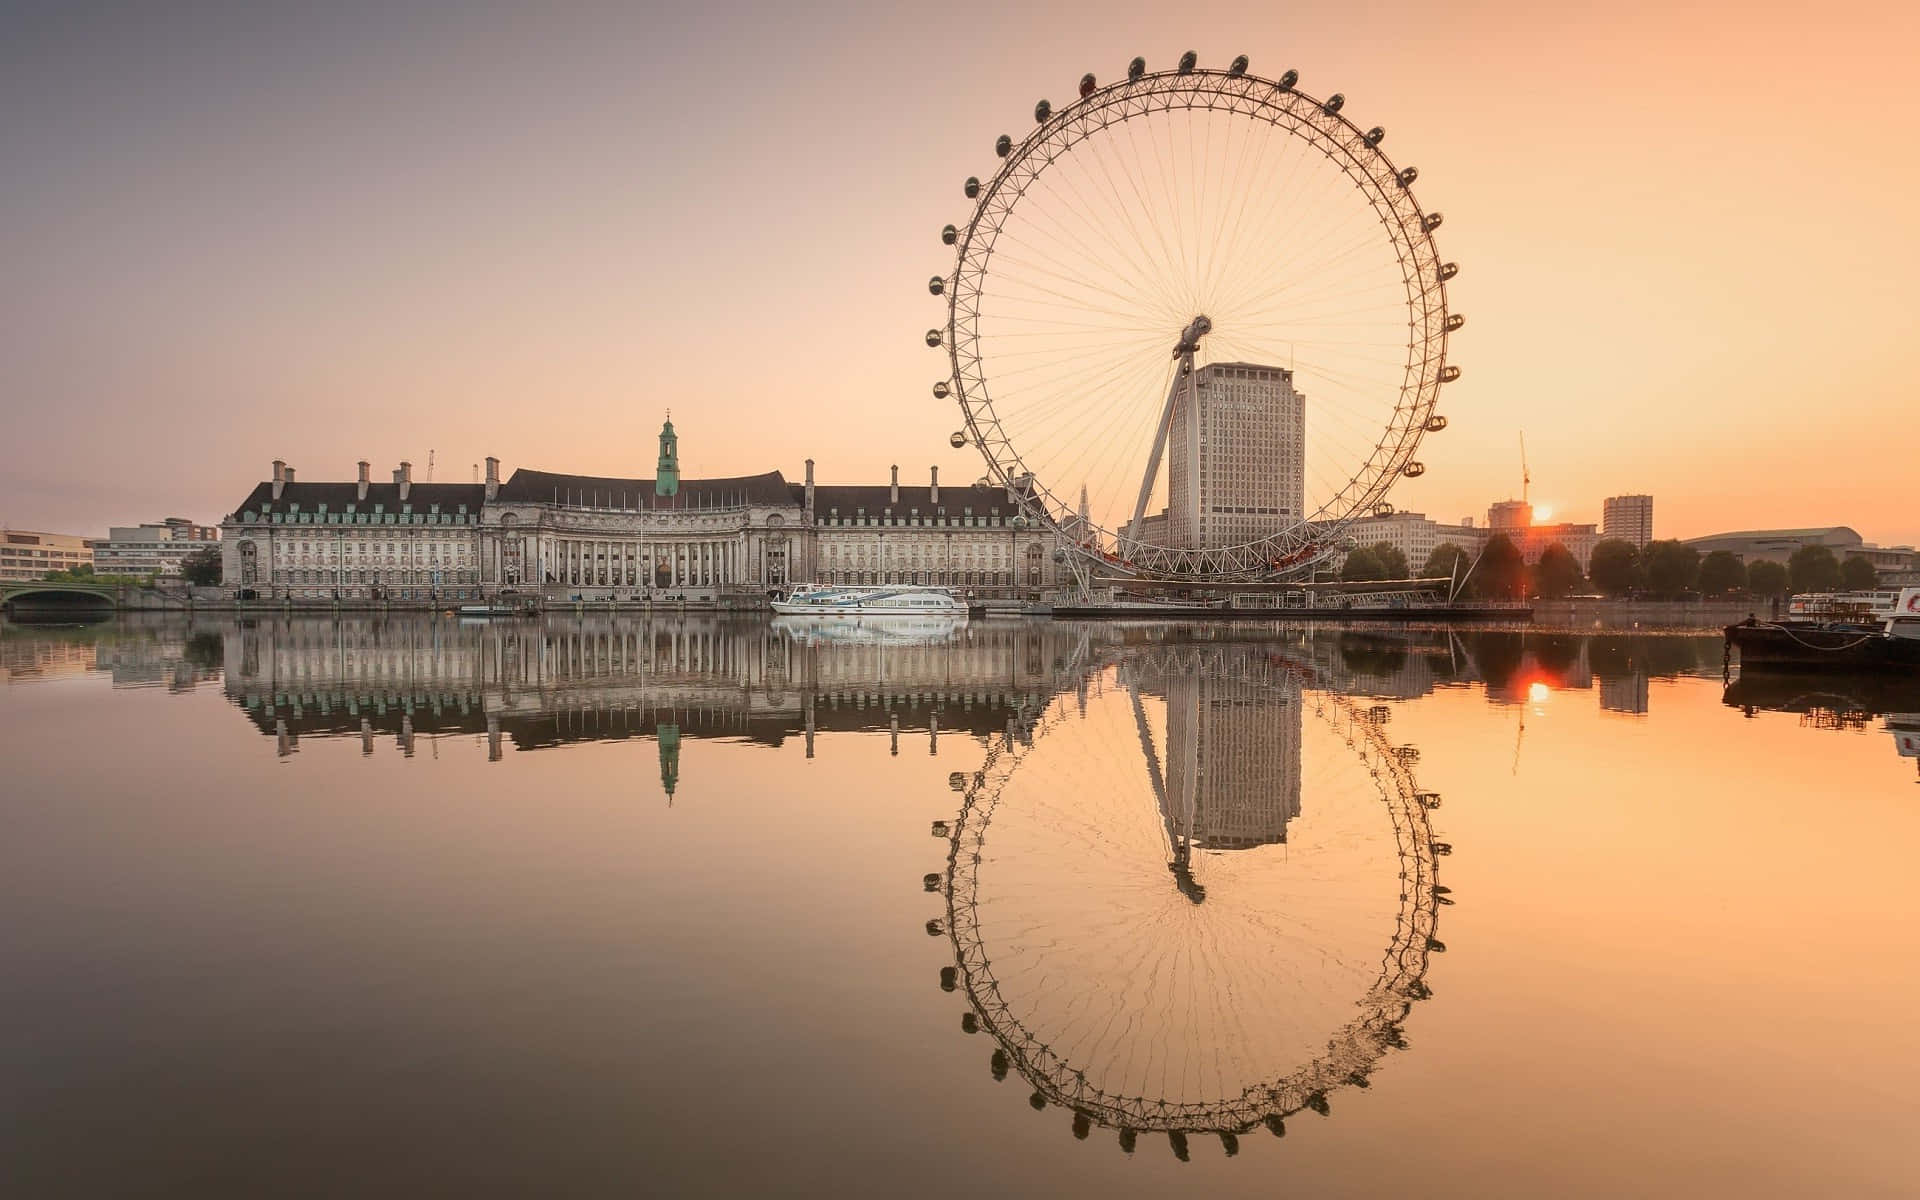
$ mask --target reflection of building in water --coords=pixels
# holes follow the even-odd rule
[[[1626,675],[1598,678],[1601,710],[1634,714],[1646,714],[1649,710],[1649,677],[1644,673],[1635,673]]]
[[[490,757],[580,742],[652,738],[658,741],[663,788],[670,794],[679,783],[678,745],[683,737],[728,737],[778,746],[793,735],[805,738],[809,756],[818,731],[866,731],[927,736],[928,752],[937,752],[941,735],[984,738],[1045,702],[1057,663],[1071,654],[1072,632],[1056,626],[982,627],[960,640],[808,643],[765,621],[698,617],[662,619],[599,615],[534,621],[459,622],[421,617],[266,621],[228,628],[224,642],[227,694],[289,754],[304,736],[357,736],[365,750],[390,737],[406,753],[420,737],[485,733]]]
[[[1194,673],[1173,675],[1166,680],[1167,728],[1166,783],[1163,809],[1171,836],[1188,844],[1209,849],[1237,849],[1286,841],[1287,823],[1301,812],[1301,687],[1298,677],[1284,672],[1270,682],[1253,682]]]
[[[1135,694],[1135,716],[1145,761],[1175,855],[1174,870],[1180,876],[1189,848],[1229,850],[1286,842],[1287,824],[1301,813],[1302,670],[1304,665],[1273,654],[1271,644],[1216,642],[1212,644],[1165,645],[1137,653],[1125,662],[1122,680]],[[1156,695],[1165,701],[1165,738],[1155,738],[1139,696]]]
[[[164,687],[172,691],[188,691],[218,674],[222,644],[217,626],[211,629],[175,619],[158,619],[142,614],[127,614],[114,621],[88,627],[10,627],[0,642],[0,682],[19,682],[92,674],[109,674],[114,687]]]

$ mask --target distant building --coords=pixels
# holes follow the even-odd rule
[[[1689,539],[1685,543],[1703,555],[1722,550],[1732,552],[1745,563],[1764,560],[1785,564],[1802,546],[1824,545],[1840,560],[1858,556],[1867,559],[1886,582],[1901,579],[1917,568],[1915,549],[1910,546],[1882,547],[1866,543],[1858,532],[1848,526],[1833,526],[1728,532]]]
[[[1639,548],[1644,548],[1653,538],[1653,499],[1651,495],[1630,494],[1610,497],[1603,501],[1602,538],[1627,540]]]
[[[151,575],[176,576],[181,573],[181,564],[187,556],[219,541],[218,527],[197,525],[184,518],[170,517],[157,524],[111,528],[107,539],[97,542],[94,547],[94,569],[101,574],[144,576]]]
[[[1452,543],[1471,555],[1477,552],[1488,536],[1487,528],[1474,526],[1470,517],[1458,525],[1443,525],[1418,512],[1396,512],[1386,517],[1367,517],[1351,523],[1345,531],[1359,549],[1385,543],[1392,546],[1405,556],[1411,571],[1417,575],[1436,548],[1443,543]]]
[[[93,566],[95,540],[76,535],[18,530],[0,530],[0,581],[31,581],[43,578],[48,572],[70,570],[80,566]]]
[[[1514,540],[1521,550],[1523,558],[1528,564],[1537,564],[1546,549],[1556,543],[1565,547],[1577,562],[1583,575],[1589,570],[1592,551],[1601,537],[1595,524],[1556,523],[1545,525],[1533,525],[1521,532]]]
[[[1304,505],[1304,396],[1293,387],[1293,373],[1285,368],[1238,362],[1213,363],[1194,371],[1191,388],[1183,390],[1173,420],[1168,445],[1169,475],[1168,536],[1174,546],[1193,548],[1228,546],[1257,540],[1302,520]]]
[[[1533,511],[1531,504],[1525,501],[1508,499],[1490,505],[1488,511],[1488,525],[1494,532],[1510,532],[1517,529],[1524,529],[1532,525]]]
[[[1537,524],[1533,522],[1534,510],[1529,502],[1511,499],[1493,503],[1488,510],[1488,536],[1499,534],[1507,537],[1521,552],[1525,563],[1537,564],[1545,550],[1556,542],[1564,546],[1577,561],[1583,574],[1588,570],[1592,551],[1600,538],[1597,525],[1571,523]]]

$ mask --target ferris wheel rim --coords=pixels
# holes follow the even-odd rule
[[[1360,1014],[1330,1035],[1327,1052],[1284,1076],[1245,1087],[1239,1094],[1205,1101],[1174,1101],[1116,1094],[1090,1082],[1085,1067],[1075,1067],[1021,1021],[1003,995],[979,927],[979,869],[986,832],[1007,782],[1050,727],[1043,709],[1021,745],[1012,734],[991,752],[985,768],[973,775],[951,829],[945,882],[946,932],[953,948],[958,978],[981,1028],[989,1033],[1041,1099],[1119,1129],[1184,1133],[1246,1132],[1267,1120],[1284,1118],[1323,1101],[1331,1090],[1361,1076],[1398,1043],[1397,1025],[1428,992],[1424,980],[1438,925],[1437,849],[1427,809],[1429,793],[1419,790],[1406,754],[1395,748],[1353,699],[1327,687],[1308,689],[1321,706],[1334,708],[1333,722],[1345,721],[1346,740],[1372,772],[1390,816],[1402,872],[1399,909],[1377,981],[1356,1001]],[[1056,698],[1053,725],[1063,720],[1063,698]],[[1004,752],[1006,764],[995,772],[995,760]],[[1359,1048],[1343,1056],[1340,1047]]]
[[[1306,142],[1349,178],[1380,217],[1400,267],[1409,327],[1404,369],[1392,417],[1353,477],[1318,508],[1258,539],[1196,550],[1159,545],[1091,520],[1067,549],[1110,571],[1147,578],[1187,580],[1253,578],[1304,567],[1334,551],[1347,525],[1379,509],[1396,479],[1425,470],[1413,457],[1424,434],[1436,428],[1439,387],[1459,374],[1446,361],[1448,334],[1459,325],[1448,316],[1446,283],[1458,268],[1441,260],[1433,235],[1439,217],[1421,208],[1410,186],[1418,172],[1397,166],[1381,148],[1382,130],[1363,131],[1343,113],[1343,97],[1317,98],[1295,87],[1293,71],[1277,81],[1246,72],[1241,61],[1228,71],[1188,65],[1184,59],[1180,69],[1136,74],[1090,91],[1055,112],[1042,103],[1035,128],[1017,144],[1003,138],[1004,160],[990,181],[969,180],[969,195],[978,199],[964,226],[948,229],[957,248],[953,271],[934,280],[946,294],[945,346],[950,372],[935,394],[956,396],[969,439],[986,460],[988,475],[1016,501],[1050,524],[1062,525],[1074,510],[1028,463],[996,412],[980,346],[981,299],[994,246],[1018,203],[1059,157],[1105,129],[1151,114],[1198,108],[1258,119]]]

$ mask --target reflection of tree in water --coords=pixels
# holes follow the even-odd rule
[[[958,819],[934,827],[948,842],[945,919],[928,927],[952,938],[956,964],[942,971],[942,987],[968,996],[961,1028],[995,1039],[988,1065],[996,1081],[1015,1071],[1031,1086],[1031,1106],[1068,1108],[1077,1139],[1097,1125],[1115,1129],[1130,1153],[1140,1131],[1163,1132],[1183,1161],[1190,1133],[1214,1133],[1235,1154],[1239,1135],[1261,1126],[1284,1133],[1284,1118],[1304,1108],[1330,1112],[1329,1093],[1345,1085],[1364,1087],[1386,1051],[1406,1046],[1402,1024],[1414,1001],[1429,994],[1423,979],[1442,902],[1428,811],[1438,798],[1416,788],[1411,748],[1391,746],[1382,729],[1390,709],[1303,687],[1299,667],[1247,647],[1130,647],[1082,686],[992,742],[982,770],[953,780],[965,792]],[[1294,721],[1289,761],[1235,775],[1236,748],[1256,720],[1280,743]],[[1263,790],[1296,797],[1268,814],[1237,793],[1276,771]]]
[[[1462,634],[1461,638],[1473,660],[1478,666],[1488,689],[1496,691],[1506,689],[1522,666],[1525,653],[1525,637],[1522,633],[1499,631],[1477,631]]]
[[[224,660],[224,639],[220,633],[204,631],[190,635],[184,643],[183,656],[185,661],[202,671],[212,671],[222,667]]]
[[[1582,639],[1579,635],[1555,634],[1541,634],[1528,639],[1527,643],[1540,667],[1549,674],[1556,677],[1563,677],[1570,673],[1579,661]]]
[[[1351,672],[1364,675],[1391,676],[1404,669],[1407,663],[1407,650],[1403,640],[1352,633],[1342,633],[1339,638],[1338,648],[1342,663]]]

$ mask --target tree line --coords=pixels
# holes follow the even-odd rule
[[[1475,566],[1474,555],[1453,542],[1442,543],[1429,555],[1419,574],[1424,578],[1467,579],[1461,594],[1477,599],[1563,598],[1588,591],[1614,597],[1687,598],[1780,597],[1795,593],[1869,590],[1877,586],[1877,572],[1865,557],[1856,555],[1841,559],[1827,546],[1809,545],[1797,549],[1786,564],[1761,559],[1747,565],[1730,551],[1718,550],[1705,555],[1677,540],[1653,541],[1642,549],[1623,539],[1603,539],[1595,545],[1584,574],[1575,556],[1560,542],[1549,543],[1536,564],[1527,564],[1520,549],[1504,533],[1491,536]],[[1350,551],[1340,573],[1341,580],[1360,582],[1411,578],[1406,556],[1391,544],[1383,542]]]

